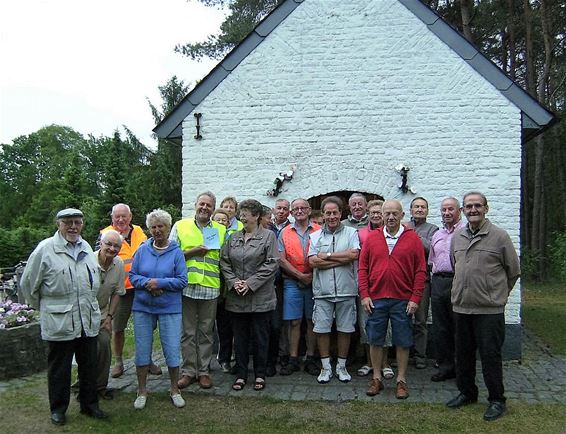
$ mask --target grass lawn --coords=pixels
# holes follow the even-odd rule
[[[133,408],[134,393],[118,393],[113,401],[102,401],[100,406],[111,414],[111,421],[96,421],[79,414],[78,404],[73,398],[67,415],[68,421],[64,428],[50,424],[45,373],[41,373],[22,385],[0,393],[1,432],[9,434],[61,432],[70,433],[176,433],[181,432],[226,433],[293,433],[366,432],[433,433],[443,432],[480,433],[548,433],[566,432],[566,404],[528,404],[512,400],[508,401],[508,414],[500,420],[489,423],[482,420],[485,404],[474,404],[459,410],[451,410],[442,405],[410,402],[380,403],[378,397],[372,402],[311,402],[281,401],[264,398],[241,398],[206,396],[183,392],[188,405],[183,409],[175,409],[165,393],[150,394],[146,410],[136,412]],[[560,285],[528,286],[524,293],[523,316],[526,326],[550,345],[555,353],[566,354],[566,291]],[[134,356],[131,324],[128,330],[125,351],[126,358]],[[154,349],[160,346],[156,341]]]
[[[353,402],[341,403],[281,401],[257,398],[239,398],[206,396],[183,393],[188,405],[183,409],[175,409],[164,392],[151,395],[146,408],[142,411],[135,411],[132,406],[134,393],[118,394],[114,400],[101,402],[101,407],[112,415],[110,421],[96,421],[79,414],[77,402],[73,399],[67,415],[67,425],[59,427],[50,424],[45,379],[40,373],[31,383],[0,394],[0,412],[2,416],[2,431],[8,434],[61,432],[70,433],[172,433],[184,432],[221,433],[283,433],[374,432],[428,433],[447,432],[478,433],[545,433],[564,432],[566,405],[549,404],[531,405],[510,401],[508,415],[497,421],[489,423],[482,420],[485,404],[475,404],[459,410],[450,410],[442,405],[405,402],[393,404],[380,404],[378,399],[374,402]]]
[[[526,288],[523,292],[523,320],[526,327],[542,339],[545,343],[549,345],[554,354],[566,355],[566,284],[525,284]]]

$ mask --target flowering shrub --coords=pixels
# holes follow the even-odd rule
[[[39,317],[39,313],[25,304],[16,303],[10,300],[5,301],[0,301],[0,329],[11,328],[35,322]]]

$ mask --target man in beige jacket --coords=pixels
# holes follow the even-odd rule
[[[502,349],[505,333],[505,319],[504,312],[508,297],[520,274],[520,266],[518,257],[512,242],[507,232],[491,223],[486,217],[489,208],[485,195],[476,191],[465,194],[463,200],[463,211],[469,224],[456,232],[452,239],[451,256],[455,274],[452,289],[451,297],[455,319],[456,338],[456,380],[460,394],[446,404],[451,408],[456,408],[478,401],[478,389],[475,383],[476,366],[475,351],[479,351],[484,381],[488,390],[489,405],[484,415],[484,420],[491,421],[500,418],[506,411],[503,381],[502,358]]]

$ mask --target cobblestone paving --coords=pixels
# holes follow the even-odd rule
[[[385,380],[385,390],[375,397],[366,396],[366,386],[369,378],[355,376],[357,365],[349,368],[352,378],[351,382],[343,384],[335,377],[327,385],[318,385],[315,377],[299,371],[289,376],[275,376],[267,379],[267,387],[261,392],[254,391],[250,383],[240,392],[233,391],[231,386],[235,376],[222,373],[216,363],[211,373],[214,385],[211,389],[203,390],[196,383],[184,390],[183,394],[194,395],[241,396],[266,397],[285,400],[306,400],[341,401],[358,400],[363,401],[378,400],[382,402],[397,402],[395,395],[395,380]],[[523,350],[524,356],[522,362],[512,361],[504,363],[504,378],[506,395],[509,399],[532,403],[549,402],[566,403],[566,357],[553,355],[543,343],[527,331],[524,333]],[[443,403],[458,393],[454,380],[438,383],[431,382],[430,378],[436,371],[429,360],[429,368],[416,370],[413,366],[409,367],[408,380],[410,395],[409,400],[417,402]],[[125,363],[125,374],[120,378],[110,380],[109,387],[128,392],[136,392],[135,368],[131,359]],[[166,392],[169,387],[169,379],[162,354],[158,353],[154,355],[154,361],[165,369],[163,375],[149,377],[148,388],[150,392]],[[28,377],[0,382],[0,393],[11,388],[25,383],[45,374],[41,373]],[[477,381],[480,391],[480,401],[486,402],[487,396],[478,362]]]

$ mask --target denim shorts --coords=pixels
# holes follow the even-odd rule
[[[391,321],[392,335],[392,341],[393,345],[404,348],[410,348],[413,344],[413,326],[412,317],[407,315],[406,311],[408,300],[403,300],[386,298],[382,299],[372,300],[374,307],[366,322],[366,331],[370,345],[379,346],[384,346],[386,339],[388,321]]]
[[[283,320],[296,320],[304,318],[312,320],[314,302],[313,297],[312,287],[301,288],[298,286],[298,282],[290,279],[284,279],[283,284]]]
[[[160,339],[167,366],[171,368],[179,367],[180,363],[180,347],[182,320],[182,313],[166,314],[154,314],[137,311],[133,311],[134,323],[135,353],[135,362],[136,366],[145,366],[149,365],[151,361],[153,337],[153,333],[159,322],[159,327]]]
[[[315,304],[313,312],[313,321],[314,325],[313,330],[316,333],[330,333],[332,329],[332,325],[335,319],[337,331],[345,333],[353,333],[355,330],[355,325],[357,316],[356,309],[356,297],[344,297],[335,301],[331,301],[327,299],[321,298],[315,300]]]

